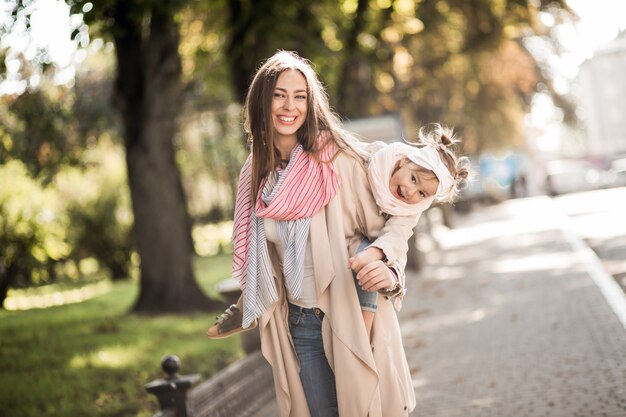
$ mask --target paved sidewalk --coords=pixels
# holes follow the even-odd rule
[[[481,208],[457,220],[458,224],[451,230],[438,226],[432,233],[440,248],[428,251],[426,266],[418,273],[409,273],[407,277],[409,288],[400,316],[406,349],[412,371],[418,404],[411,416],[438,417],[540,417],[545,416],[590,417],[595,416],[626,417],[626,299],[617,285],[598,269],[598,261],[572,230],[567,218],[548,197],[509,201],[493,207]]]

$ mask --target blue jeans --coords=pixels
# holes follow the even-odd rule
[[[305,394],[311,417],[338,417],[338,411],[335,378],[334,374],[325,355],[322,337],[322,322],[325,314],[318,308],[305,308],[289,304],[289,328],[301,369],[300,377]]]
[[[372,292],[366,291],[362,289],[358,282],[357,277],[357,272],[352,271],[353,276],[358,297],[360,305],[362,310],[373,312],[377,312],[377,298],[378,294],[376,291]],[[357,253],[362,251],[366,249],[371,243],[368,239],[364,238],[358,246]]]

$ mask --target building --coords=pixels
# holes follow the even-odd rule
[[[392,113],[383,115],[361,118],[344,121],[344,128],[356,135],[361,140],[365,142],[383,141],[388,143],[402,140],[405,136],[403,122],[399,114]]]
[[[626,31],[623,31],[616,39],[596,51],[593,57],[582,64],[580,68],[579,78],[581,90],[581,101],[585,114],[584,120],[587,132],[587,152],[591,155],[611,158],[617,155],[626,153]]]

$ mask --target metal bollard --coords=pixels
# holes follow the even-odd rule
[[[153,381],[145,385],[146,390],[157,397],[161,410],[175,410],[175,417],[193,417],[193,410],[190,409],[188,402],[188,391],[200,381],[200,375],[196,374],[180,376],[177,373],[180,367],[180,359],[175,355],[168,355],[163,357],[161,363],[161,367],[167,375],[166,378]]]

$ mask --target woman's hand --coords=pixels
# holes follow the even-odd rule
[[[366,265],[361,268],[357,275],[357,278],[362,289],[366,291],[376,291],[393,289],[397,285],[398,279],[389,267],[386,266],[381,260],[377,260]]]

